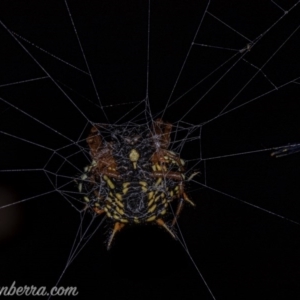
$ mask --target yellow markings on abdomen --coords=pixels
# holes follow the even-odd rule
[[[103,178],[106,182],[108,184],[109,188],[114,189],[115,187],[114,183],[113,183],[107,175],[104,175]]]
[[[124,211],[118,207],[116,207],[116,211],[121,215],[124,215]]]
[[[119,207],[123,208],[124,206],[125,205],[121,202],[117,200],[115,200],[115,201],[118,206]]]
[[[148,191],[147,186],[147,182],[141,181],[139,183],[141,186],[142,191],[146,193]]]
[[[124,195],[128,192],[128,188],[130,184],[129,182],[126,182],[122,184],[123,188],[123,190],[122,191]]]
[[[156,208],[156,204],[153,205],[153,206],[148,209],[148,213],[150,213],[154,212],[154,211]]]
[[[154,215],[152,216],[147,219],[146,218],[146,222],[151,222],[155,220],[156,218],[156,216]]]
[[[116,193],[115,196],[115,201],[118,206],[122,208],[124,207],[124,204],[120,201],[122,201],[122,195],[120,193]]]
[[[139,219],[136,217],[134,217],[134,222],[138,224],[139,223],[140,223]]]
[[[154,194],[154,192],[152,191],[148,193],[148,199],[151,200],[153,198]]]
[[[133,163],[133,167],[135,170],[137,166],[137,162],[138,160],[140,155],[139,154],[137,150],[133,149],[130,152],[129,157],[130,161]]]
[[[159,177],[155,184],[157,186],[162,182],[162,178],[160,177]]]
[[[148,202],[148,207],[149,207],[153,204],[154,200],[154,198],[151,198],[153,199]]]
[[[82,181],[83,180],[87,179],[87,174],[85,173],[84,172],[81,176]]]
[[[109,218],[113,218],[107,207],[104,207],[104,212],[105,210],[106,214]]]

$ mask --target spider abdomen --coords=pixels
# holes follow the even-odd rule
[[[81,181],[78,186],[80,192],[85,194],[84,198],[89,209],[97,214],[104,214],[114,222],[114,227],[108,242],[108,249],[115,234],[123,228],[126,223],[155,223],[163,227],[175,238],[172,228],[165,223],[171,201],[178,198],[179,202],[171,227],[174,225],[182,208],[183,200],[193,204],[184,191],[184,161],[174,152],[168,150],[172,125],[159,119],[153,122],[153,131],[149,131],[148,124],[144,125],[128,124],[124,126],[98,124],[93,127],[87,139],[92,160],[91,166],[86,167],[86,171],[81,177]]]

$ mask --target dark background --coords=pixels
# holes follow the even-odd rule
[[[44,72],[4,27],[0,28],[1,35],[0,74],[0,129],[2,133],[0,141],[1,170],[20,170],[16,172],[1,172],[1,205],[33,197],[30,201],[0,210],[1,238],[0,286],[11,285],[14,280],[17,285],[54,286],[66,264],[80,221],[80,215],[51,184],[57,179],[58,186],[79,175],[88,160],[81,153],[74,155],[78,148],[71,146],[54,154],[54,150],[76,142],[86,148],[84,140],[89,130],[90,122],[117,122],[124,112],[131,111],[122,121],[143,118],[143,103],[134,108],[146,96],[148,2],[144,1],[69,1],[70,10],[108,120],[99,108],[93,87],[88,76],[42,52],[35,45],[85,71],[86,67],[63,1],[0,1],[0,19],[8,28],[32,43],[19,39],[29,52],[45,69],[79,108],[79,111],[49,79],[5,86],[7,84],[46,76]],[[299,142],[299,83],[291,83],[275,91],[272,83],[278,87],[299,77],[299,31],[284,42],[299,25],[300,10],[298,6],[276,24],[283,12],[269,1],[213,1],[208,11],[252,41],[274,25],[244,57],[249,63],[241,60],[242,52],[169,108],[163,118],[172,123],[181,121],[199,125],[214,117],[243,89],[227,110],[232,109],[257,97],[258,99],[203,126],[201,136],[202,156],[206,161],[206,170],[203,161],[195,168],[203,173],[196,178],[199,183],[188,186],[190,198],[197,204],[196,208],[185,207],[180,219],[180,227],[192,257],[217,299],[296,299],[300,296],[299,285],[299,226],[293,223],[210,189],[212,188],[300,223],[299,204],[299,172],[300,154],[276,159],[270,156],[271,150],[243,155],[224,156],[280,146]],[[107,223],[98,230],[67,270],[58,286],[78,286],[80,299],[171,299],[176,296],[187,299],[212,299],[190,259],[182,247],[161,229],[154,226],[130,227],[118,235],[112,249],[107,253],[104,243],[109,229]],[[207,3],[200,1],[151,1],[150,40],[149,96],[152,112],[157,115],[165,106],[200,22]],[[170,103],[179,97],[238,51],[193,46]],[[239,50],[245,48],[248,41],[207,13],[195,40],[198,43]],[[200,159],[199,140],[185,144],[181,156],[187,160]],[[258,71],[250,64],[260,67],[270,59],[262,71],[248,84],[249,79]],[[288,10],[296,1],[278,1],[277,4]],[[39,120],[70,139],[65,138],[42,125]],[[77,191],[73,180],[65,189]],[[219,79],[236,62],[235,66],[219,83]],[[214,85],[213,89],[196,105],[197,101]],[[13,135],[37,144],[30,144],[13,137]],[[31,117],[22,114],[16,107],[26,111]],[[41,170],[28,172],[21,171],[28,168]],[[34,197],[49,191],[53,192],[42,197]],[[68,158],[73,165],[64,162],[63,158]],[[69,177],[65,181],[55,174]],[[206,178],[208,188],[202,188]],[[186,114],[194,104],[193,112]],[[86,217],[84,227],[90,222]]]

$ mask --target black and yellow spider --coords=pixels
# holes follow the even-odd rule
[[[193,204],[184,191],[185,176],[184,161],[175,153],[169,150],[172,125],[157,118],[153,123],[151,129],[146,125],[129,124],[122,126],[103,124],[97,124],[93,126],[87,139],[92,163],[86,167],[78,186],[80,192],[84,194],[84,199],[86,203],[86,207],[97,214],[105,214],[114,223],[113,228],[108,240],[107,247],[109,249],[116,233],[122,229],[126,224],[155,223],[164,228],[175,238],[173,227],[182,209],[184,201]],[[169,203],[175,199],[179,199],[175,215],[170,226],[165,223],[169,210]]]

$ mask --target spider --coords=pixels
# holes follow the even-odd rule
[[[175,153],[168,150],[171,140],[172,125],[157,118],[152,125],[152,129],[145,125],[128,124],[122,126],[103,124],[94,124],[86,140],[89,147],[92,163],[86,167],[78,185],[79,191],[85,195],[86,208],[99,215],[105,215],[114,223],[107,243],[108,250],[115,236],[126,224],[155,223],[165,229],[172,237],[176,238],[173,228],[179,216],[185,202],[195,205],[188,197],[184,190],[185,176],[184,161]],[[167,225],[165,220],[168,214],[169,204],[175,199],[179,200],[171,225]]]

